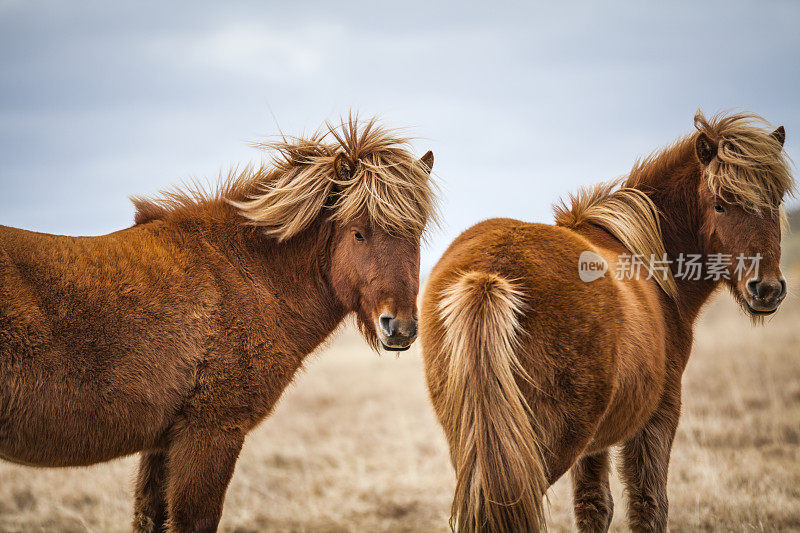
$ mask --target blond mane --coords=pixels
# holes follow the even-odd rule
[[[366,214],[373,223],[390,233],[419,238],[423,233],[429,220],[435,217],[435,196],[427,167],[410,152],[408,139],[379,126],[373,118],[363,124],[353,117],[336,126],[328,124],[324,133],[318,132],[310,137],[260,144],[264,148],[274,152],[272,179],[265,180],[244,201],[230,201],[250,223],[264,227],[266,233],[276,236],[280,240],[288,239],[309,225],[327,205],[332,220],[347,221]],[[352,175],[346,179],[339,178],[334,169],[334,158],[342,152],[353,165]],[[325,141],[332,136],[332,142]]]
[[[409,139],[379,125],[375,119],[361,121],[352,115],[335,126],[329,123],[308,137],[282,137],[279,141],[260,143],[255,145],[271,153],[270,163],[257,168],[247,167],[240,173],[232,172],[212,194],[197,185],[180,190],[163,192],[159,199],[132,198],[137,209],[136,222],[141,223],[180,212],[201,210],[212,216],[224,211],[226,205],[233,206],[248,224],[262,227],[264,232],[282,241],[293,237],[311,224],[323,211],[327,211],[329,220],[346,221],[365,215],[375,224],[391,234],[419,238],[430,221],[436,219],[436,198],[429,168],[410,151]],[[334,160],[341,152],[352,164],[354,170],[348,179],[340,179],[334,169]]]
[[[694,118],[695,126],[699,134],[705,134],[717,148],[716,155],[705,168],[704,175],[709,188],[713,194],[754,212],[779,209],[786,195],[795,193],[789,159],[780,141],[772,134],[773,127],[759,115],[751,113],[718,114],[709,120],[698,110]]]
[[[765,209],[780,209],[784,197],[795,193],[788,158],[782,148],[782,143],[773,135],[768,123],[760,116],[750,113],[718,114],[708,121],[698,109],[694,119],[697,132],[637,162],[628,176],[613,182],[582,189],[554,206],[556,225],[573,228],[585,223],[591,223],[605,228],[620,241],[649,268],[651,258],[661,259],[666,254],[662,234],[658,209],[642,188],[643,177],[657,171],[665,171],[690,154],[694,157],[694,148],[698,135],[705,135],[718,147],[716,154],[702,172],[711,192],[751,211],[759,212]],[[668,295],[674,298],[678,291],[672,272],[667,272],[666,278],[654,274],[654,279]]]
[[[569,195],[569,205],[563,200],[554,207],[556,224],[560,226],[575,227],[584,223],[591,223],[603,227],[618,239],[633,254],[640,258],[648,269],[651,265],[651,258],[659,260],[665,257],[666,252],[663,242],[658,211],[652,200],[641,190],[627,186],[619,181],[601,184],[588,188],[581,188],[578,193]],[[666,276],[654,275],[653,278],[668,296],[673,298],[677,297],[677,285],[671,272],[667,272]]]

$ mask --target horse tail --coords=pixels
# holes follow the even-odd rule
[[[443,291],[438,307],[444,328],[444,348],[449,357],[444,388],[444,427],[451,445],[451,457],[456,471],[457,483],[451,511],[451,527],[458,531],[546,531],[543,498],[548,486],[540,440],[535,429],[531,410],[516,379],[531,381],[517,356],[521,331],[519,318],[526,307],[520,290],[514,282],[495,274],[472,271],[463,274]]]

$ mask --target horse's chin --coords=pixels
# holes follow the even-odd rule
[[[736,301],[749,317],[757,323],[762,323],[762,319],[775,313],[778,309],[780,305],[777,305],[773,308],[760,308],[753,302],[751,303],[750,299],[742,294],[743,293],[734,287],[731,291],[731,293]]]
[[[777,311],[779,306],[769,309],[763,309],[753,305],[745,297],[737,298],[741,307],[746,313],[753,325],[764,325],[766,318],[772,315]]]
[[[758,316],[768,316],[773,314],[778,310],[778,306],[772,309],[765,310],[761,310],[753,308],[749,303],[746,303],[747,310],[751,315]]]
[[[393,351],[398,352],[407,351],[410,347],[410,345],[403,347],[398,347],[388,346],[382,342],[381,341],[382,348],[388,351]]]

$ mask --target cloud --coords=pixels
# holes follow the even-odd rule
[[[179,69],[212,69],[240,77],[254,77],[275,82],[302,83],[319,75],[325,65],[333,61],[332,44],[343,39],[345,29],[335,24],[316,24],[297,29],[281,29],[254,22],[239,22],[216,29],[208,34],[189,33],[161,36],[146,43],[146,51],[153,57],[167,61]]]
[[[402,5],[308,2],[300,9],[295,4],[271,2],[124,2],[0,1],[0,189],[0,223],[65,233],[95,233],[130,223],[129,194],[153,192],[189,176],[214,179],[220,168],[260,157],[245,142],[278,132],[269,114],[272,109],[286,133],[301,133],[352,108],[382,115],[388,125],[413,126],[418,151],[435,150],[437,174],[444,183],[445,230],[433,236],[422,263],[427,269],[457,232],[485,217],[506,216],[539,221],[551,221],[550,205],[568,191],[625,173],[637,158],[691,130],[691,117],[699,105],[708,113],[732,107],[751,109],[787,126],[787,150],[798,161],[800,71],[793,67],[800,52],[800,36],[793,27],[800,14],[800,4],[785,2],[762,7],[747,2],[594,3],[498,5],[487,11],[483,5],[410,0]]]

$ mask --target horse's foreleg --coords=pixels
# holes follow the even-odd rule
[[[188,426],[175,433],[168,448],[166,495],[169,515],[168,532],[215,532],[221,517],[225,494],[244,440],[244,433],[234,430],[200,430]]]
[[[613,502],[609,485],[609,454],[607,449],[596,454],[581,457],[571,469],[574,503],[574,511],[578,530],[584,532],[608,532],[613,514]]]
[[[161,451],[156,452],[142,452],[141,456],[135,496],[133,530],[138,533],[159,533],[163,531],[167,518],[167,514],[165,494],[166,468],[166,454]]]
[[[625,484],[628,496],[628,519],[632,531],[664,532],[667,528],[668,514],[667,479],[671,448],[680,415],[680,399],[679,392],[670,397],[666,397],[649,421],[630,439],[623,444],[621,473]]]

